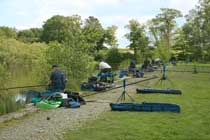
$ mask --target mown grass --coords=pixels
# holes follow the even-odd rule
[[[171,70],[176,70],[187,71],[185,70],[190,71],[194,71],[196,68],[197,72],[205,72],[210,73],[210,65],[208,64],[193,63],[187,63],[189,64],[183,63],[178,63],[177,66],[173,67],[169,66],[168,69]]]
[[[160,94],[152,95],[139,95],[133,94],[133,96],[137,102],[158,102],[175,103],[181,105],[181,113],[157,112],[112,112],[112,111],[102,114],[100,118],[97,120],[89,122],[82,127],[77,129],[78,130],[68,132],[65,136],[65,140],[209,140],[210,138],[210,86],[209,88],[210,80],[210,75],[208,74],[177,73],[169,73],[168,76],[172,83],[171,84],[168,80],[161,83],[157,80],[149,84],[150,86],[152,85],[156,87],[172,88],[181,89],[183,93],[182,95],[164,95]]]

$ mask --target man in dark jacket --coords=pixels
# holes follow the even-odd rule
[[[64,71],[59,70],[59,69],[58,65],[53,65],[52,68],[52,72],[50,76],[50,81],[49,83],[50,91],[55,92],[63,92],[65,88],[65,85],[67,81],[66,76],[64,72]]]

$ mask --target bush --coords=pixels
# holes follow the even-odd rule
[[[119,52],[117,48],[112,48],[108,50],[106,57],[106,62],[107,62],[111,65],[113,69],[117,69],[119,66],[122,60],[122,56]]]
[[[130,59],[127,59],[123,60],[120,64],[119,69],[127,69],[130,64],[131,60]]]
[[[66,43],[60,44],[56,42],[53,42],[49,44],[49,48],[46,51],[46,57],[47,63],[51,65],[56,64],[58,64],[60,68],[66,72],[68,79],[67,88],[69,88],[73,90],[78,89],[78,88],[80,85],[79,83],[88,77],[91,70],[92,72],[94,65],[95,64],[90,64],[94,62],[93,58],[89,56],[87,52],[84,48],[84,44],[80,43],[82,44],[76,43],[77,44],[71,43],[72,44]]]
[[[126,59],[134,60],[134,54],[130,53],[131,52],[127,52],[125,53],[121,53],[123,61],[124,60],[128,60]]]
[[[94,61],[100,61],[101,59],[104,60],[106,58],[107,50],[100,50],[96,55],[94,59],[96,60]]]

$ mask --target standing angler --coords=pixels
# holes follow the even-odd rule
[[[48,85],[49,85],[49,90],[53,92],[63,92],[65,88],[67,80],[65,72],[60,70],[59,69],[58,65],[53,65],[52,68],[52,72],[50,76],[50,81]]]

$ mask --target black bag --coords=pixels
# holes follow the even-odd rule
[[[86,104],[85,100],[78,94],[80,93],[68,91],[63,92],[66,93],[68,97],[68,98],[72,98],[74,101],[78,102],[82,105]]]
[[[97,82],[97,77],[93,76],[88,78],[88,83],[96,84]]]

